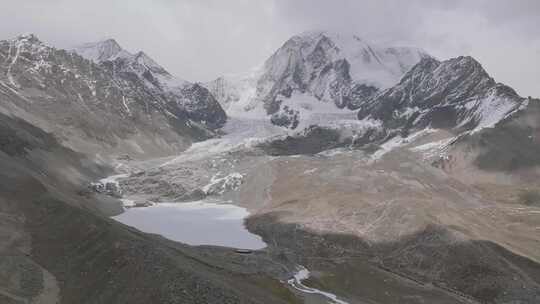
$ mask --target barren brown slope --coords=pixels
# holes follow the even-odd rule
[[[540,299],[540,238],[536,228],[540,226],[539,208],[534,206],[510,205],[493,199],[485,193],[423,160],[422,156],[410,151],[411,146],[385,154],[383,159],[374,162],[360,152],[348,152],[327,157],[320,155],[313,157],[300,156],[275,159],[268,166],[273,176],[269,179],[264,204],[249,221],[251,228],[277,247],[289,248],[298,253],[310,263],[319,258],[365,257],[363,261],[370,260],[376,265],[405,276],[471,296],[478,301],[490,303],[504,303],[508,301],[520,301],[533,304]],[[243,202],[249,207],[252,193],[247,190]],[[255,176],[263,174],[261,167],[251,172]],[[242,189],[255,187],[248,182]],[[259,180],[252,176],[247,181]]]

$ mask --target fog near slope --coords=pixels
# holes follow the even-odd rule
[[[34,32],[42,39],[59,47],[68,47],[84,42],[114,37],[127,49],[133,51],[142,49],[175,74],[193,81],[206,81],[223,74],[243,72],[261,63],[291,35],[311,29],[328,29],[357,34],[372,41],[421,47],[441,59],[461,55],[471,55],[478,59],[493,77],[517,89],[520,94],[540,96],[540,88],[537,84],[540,76],[540,2],[535,0],[481,0],[431,1],[367,0],[361,1],[347,0],[335,1],[237,0],[233,1],[203,0],[199,1],[99,0],[94,1],[42,0],[13,1],[1,0],[0,21],[0,39],[6,39],[23,32]]]

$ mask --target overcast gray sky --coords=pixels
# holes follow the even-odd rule
[[[96,0],[89,1],[68,0],[0,0],[0,39],[10,38],[24,32],[33,32],[42,40],[58,47],[67,47],[112,36],[125,48],[131,51],[143,50],[174,74],[191,81],[206,81],[223,74],[242,72],[261,63],[290,36],[307,30],[324,29],[357,34],[367,40],[420,47],[441,59],[462,55],[470,55],[478,59],[496,80],[511,85],[523,96],[532,95],[540,98],[540,0],[425,0],[330,0],[326,1],[304,0]]]

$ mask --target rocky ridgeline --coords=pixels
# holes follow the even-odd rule
[[[123,49],[113,38],[93,43],[88,43],[74,49],[73,52],[111,70],[117,77],[128,80],[136,84],[135,90],[153,96],[153,100],[146,101],[160,106],[170,115],[178,117],[186,117],[190,120],[202,124],[210,129],[220,128],[226,122],[226,114],[208,90],[201,86],[176,77],[171,74],[142,51],[133,54]]]
[[[406,133],[410,130],[429,128],[455,129],[459,131],[466,131],[493,126],[508,115],[526,104],[526,99],[522,98],[510,87],[497,83],[491,78],[477,61],[470,57],[459,57],[440,62],[432,58],[424,58],[407,73],[396,86],[378,94],[368,101],[360,106],[358,113],[358,119],[373,119],[381,121],[387,129],[399,129]]]
[[[0,41],[0,93],[3,99],[3,111],[21,117],[54,134],[66,145],[79,151],[92,154],[103,151],[110,151],[116,154],[127,153],[135,155],[148,154],[168,154],[185,149],[194,140],[206,138],[214,134],[213,130],[223,125],[227,116],[208,90],[196,84],[182,81],[182,86],[166,86],[164,80],[174,81],[173,77],[142,52],[132,56],[112,42],[96,50],[99,61],[89,60],[75,52],[54,48],[40,41],[36,36],[29,34],[9,40]]]

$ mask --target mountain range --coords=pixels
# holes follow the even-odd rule
[[[184,150],[193,139],[212,136],[213,131],[225,123],[226,115],[212,95],[203,87],[180,80],[171,75],[142,52],[132,55],[111,40],[83,46],[81,54],[90,58],[86,58],[73,51],[56,49],[41,42],[36,36],[29,34],[0,42],[3,80],[0,84],[4,99],[11,101],[2,103],[4,111],[26,119],[62,139],[69,147],[82,152],[122,151],[135,154],[172,152]],[[100,54],[95,58],[87,54]]]
[[[223,76],[206,83],[196,83],[176,77],[142,51],[132,52],[124,49],[113,39],[83,44],[68,50],[54,48],[30,33],[0,42],[0,257],[0,303],[319,303],[329,300],[338,303],[538,303],[540,299],[540,183],[540,99],[520,97],[514,89],[493,79],[476,59],[466,55],[441,61],[418,48],[374,44],[357,36],[320,30],[293,35],[259,67],[243,74]],[[143,206],[210,199],[237,204],[252,213],[244,222],[248,230],[261,236],[268,247],[253,252],[216,246],[191,246],[140,231],[110,218],[129,209],[125,202],[137,198]],[[312,276],[299,278],[299,264],[312,270]],[[115,175],[115,182],[103,182],[103,177]],[[98,191],[100,185],[115,191]]]

